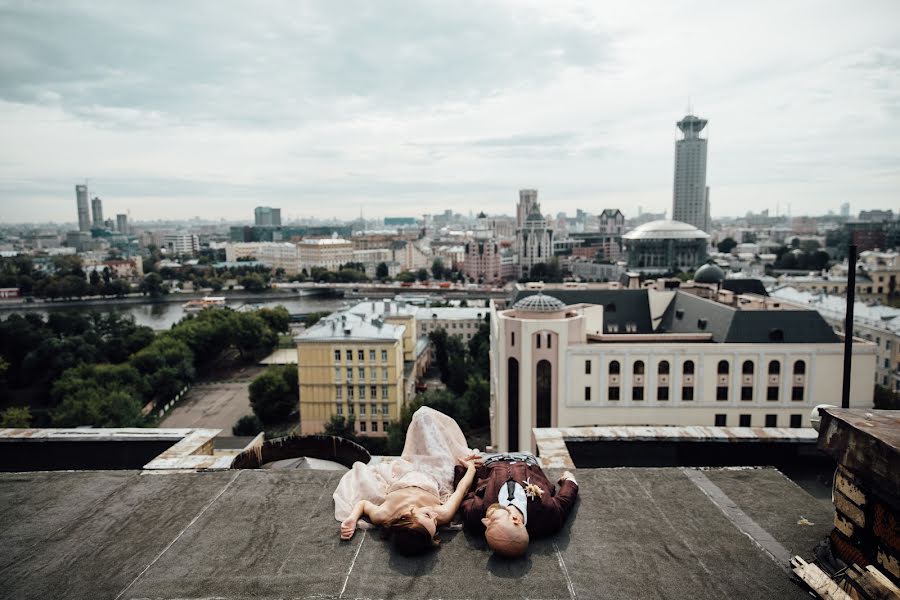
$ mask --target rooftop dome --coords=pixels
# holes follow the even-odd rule
[[[555,297],[545,295],[539,293],[522,299],[515,303],[513,307],[515,310],[535,312],[553,312],[560,311],[565,309],[565,304]]]
[[[657,220],[643,224],[623,235],[623,239],[630,240],[678,239],[708,239],[709,237],[705,232],[687,223],[673,220]]]
[[[722,269],[713,263],[709,262],[700,267],[695,273],[693,279],[695,283],[713,284],[717,284],[724,280],[726,276]]]

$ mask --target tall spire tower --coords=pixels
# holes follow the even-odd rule
[[[676,124],[684,136],[676,141],[673,198],[673,219],[690,224],[704,231],[708,231],[710,226],[709,211],[709,189],[706,184],[707,139],[700,136],[708,121],[689,114]]]

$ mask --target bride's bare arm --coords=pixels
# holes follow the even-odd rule
[[[347,518],[341,524],[341,539],[349,540],[354,534],[358,520],[364,515],[375,525],[381,525],[386,522],[386,512],[381,506],[365,500],[358,502]]]
[[[467,470],[466,473],[461,479],[451,497],[436,510],[438,525],[444,525],[450,523],[458,510],[475,477],[476,468],[474,460],[470,459],[466,461]]]

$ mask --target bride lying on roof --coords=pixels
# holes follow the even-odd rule
[[[451,522],[474,477],[478,451],[469,449],[462,431],[452,418],[428,407],[422,407],[415,412],[409,426],[403,451],[400,458],[388,458],[376,464],[355,463],[350,471],[344,474],[333,495],[335,506],[335,518],[341,522],[341,539],[350,540],[358,524],[362,528],[369,527],[361,518],[366,517],[371,523],[382,527],[385,537],[390,537],[396,550],[405,555],[421,554],[439,545],[437,528]],[[459,462],[467,467],[467,473],[453,489],[454,467]]]

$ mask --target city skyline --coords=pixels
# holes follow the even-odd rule
[[[740,216],[748,210],[821,215],[849,200],[853,209],[896,209],[900,171],[900,39],[890,23],[899,20],[900,6],[884,1],[863,14],[842,3],[711,8],[699,12],[665,2],[645,11],[572,5],[408,5],[390,14],[372,6],[334,7],[312,3],[275,5],[270,12],[203,4],[182,15],[138,5],[74,3],[1,7],[4,51],[0,60],[0,135],[19,142],[0,149],[2,222],[72,221],[71,185],[89,177],[91,192],[139,221],[212,215],[246,221],[256,205],[280,206],[287,217],[351,218],[363,207],[366,217],[435,213],[445,209],[510,214],[519,188],[538,188],[548,214],[618,207],[626,213],[671,211],[674,122],[683,116],[688,103],[712,125],[707,183],[713,190],[711,217]]]

